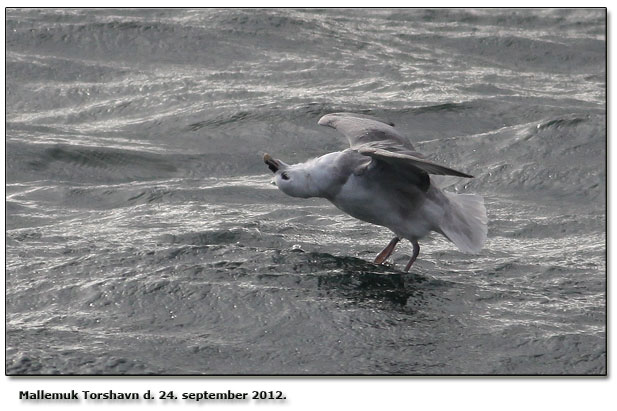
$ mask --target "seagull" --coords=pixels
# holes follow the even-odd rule
[[[325,198],[342,211],[360,220],[388,228],[394,235],[391,241],[375,258],[374,264],[383,264],[390,256],[401,239],[408,239],[413,247],[413,253],[405,269],[407,273],[420,253],[419,240],[433,231],[442,235],[457,246],[460,251],[467,253],[477,253],[482,249],[487,236],[487,216],[483,198],[475,194],[459,194],[443,190],[438,183],[447,176],[470,178],[474,176],[426,160],[424,156],[416,151],[408,139],[400,134],[390,122],[368,115],[349,113],[334,113],[325,115],[318,121],[319,125],[334,128],[345,136],[349,143],[349,148],[296,164],[290,165],[265,153],[263,161],[274,174],[274,182],[281,191],[289,196],[303,198],[318,197]]]

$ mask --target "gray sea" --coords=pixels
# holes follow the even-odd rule
[[[466,374],[606,374],[606,10],[596,9],[6,9],[6,374]],[[489,216],[489,239],[479,255],[464,254],[438,234],[422,239],[420,257],[409,273],[402,271],[412,251],[409,242],[402,243],[387,266],[373,265],[373,259],[392,237],[386,229],[353,219],[322,199],[294,199],[277,190],[262,159],[264,151],[291,163],[346,148],[346,141],[333,130],[316,125],[321,115],[341,111],[371,114],[390,120],[429,159],[477,176],[460,180],[449,190],[483,195]]]

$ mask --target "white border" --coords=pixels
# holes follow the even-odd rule
[[[609,403],[614,405],[615,379],[595,377],[533,378],[528,377],[512,378],[489,377],[485,378],[397,377],[294,377],[284,378],[206,377],[200,378],[178,377],[171,378],[151,377],[91,377],[69,378],[3,377],[0,387],[0,397],[5,404],[4,409],[25,408],[66,409],[87,407],[93,409],[149,407],[168,407],[174,404],[190,407],[207,407],[215,410],[257,406],[261,409],[277,409],[290,408],[302,410],[329,409],[373,410],[388,409],[423,410],[443,409],[454,410],[464,409],[483,410],[592,410],[609,409]],[[228,389],[239,392],[282,390],[288,398],[283,402],[189,402],[181,400],[174,402],[159,401],[134,403],[130,402],[93,401],[75,403],[46,401],[42,402],[20,401],[18,397],[19,391],[38,389],[56,392],[75,390],[133,392],[172,390],[178,394],[182,392],[223,392]],[[185,1],[180,4],[186,7],[246,7],[250,6],[285,7],[363,7],[374,6],[376,2],[358,1],[249,1],[230,0],[226,1]],[[39,0],[24,2],[13,1],[3,7],[81,7],[85,6],[118,7],[127,6],[126,2],[112,0],[105,2],[64,1],[56,2]],[[544,1],[542,7],[604,7],[604,4],[585,4],[569,1]],[[613,173],[609,165],[609,216],[615,216],[612,198],[614,192]],[[460,1],[431,1],[430,7],[446,7],[463,6]],[[379,7],[413,6],[418,7],[423,5],[396,1],[381,3]],[[614,369],[614,340],[609,336],[609,372]],[[508,5],[485,1],[475,1],[471,7],[504,7]],[[138,2],[134,6],[166,7],[170,2]],[[518,1],[513,7],[536,7],[538,2]],[[609,144],[609,159],[615,159],[615,144]],[[610,296],[614,296],[614,281],[609,278]],[[609,218],[609,232],[614,232],[614,218]],[[614,329],[615,317],[610,315],[609,331]],[[609,57],[615,53],[613,43],[609,41]],[[609,241],[609,255],[613,255],[615,245]],[[609,119],[614,119],[612,106],[609,105]],[[609,35],[611,30],[611,10],[609,10]],[[5,156],[4,144],[0,146],[3,160]],[[1,76],[4,82],[4,64]],[[3,19],[2,36],[5,32]],[[4,292],[2,308],[4,315]],[[1,173],[4,180],[4,166]]]

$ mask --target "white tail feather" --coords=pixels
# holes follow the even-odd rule
[[[459,194],[443,191],[449,201],[450,205],[441,223],[440,228],[444,235],[458,247],[462,252],[471,253],[477,253],[482,249],[487,237],[487,223],[488,221],[483,196],[472,194]]]

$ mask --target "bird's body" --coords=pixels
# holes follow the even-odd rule
[[[404,238],[419,238],[424,236],[434,227],[426,223],[425,214],[423,207],[427,196],[421,195],[421,191],[415,185],[401,184],[398,188],[395,180],[392,185],[383,185],[382,180],[387,174],[389,170],[383,170],[364,156],[351,149],[328,154],[304,164],[303,169],[315,184],[314,196],[326,198],[338,208],[355,218],[391,229],[394,233]],[[398,192],[400,196],[391,196],[391,192]]]
[[[363,221],[388,228],[396,235],[375,261],[380,264],[387,259],[400,239],[406,238],[414,245],[414,253],[407,267],[407,271],[419,253],[418,240],[433,231],[443,234],[465,252],[479,251],[486,237],[486,214],[482,198],[476,195],[461,195],[442,191],[428,174],[453,175],[463,177],[472,176],[424,160],[422,155],[416,152],[410,142],[395,131],[393,127],[384,121],[366,116],[347,113],[337,113],[321,117],[319,124],[336,128],[348,137],[351,147],[345,150],[328,154],[301,164],[288,165],[265,154],[264,160],[275,174],[275,181],[280,190],[294,197],[321,197],[327,199],[344,212]]]

